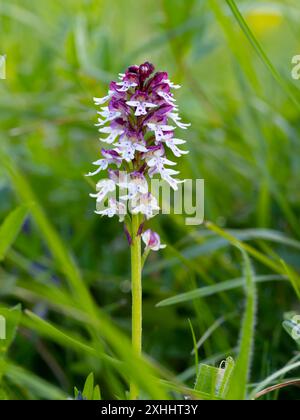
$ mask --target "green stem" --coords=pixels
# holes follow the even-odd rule
[[[141,250],[141,235],[137,236],[138,228],[139,230],[140,220],[139,215],[132,215],[132,234],[131,257],[131,267],[132,281],[131,285],[132,289],[132,345],[134,354],[139,357],[142,351],[142,278],[141,271],[142,273]],[[130,387],[130,399],[135,400],[138,398],[139,392],[137,385],[131,382]]]

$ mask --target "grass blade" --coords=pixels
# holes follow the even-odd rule
[[[248,378],[250,373],[252,354],[254,338],[256,307],[256,288],[254,280],[253,271],[249,257],[244,251],[242,251],[244,262],[244,267],[246,282],[246,305],[244,319],[242,324],[239,350],[239,354],[236,363],[230,382],[228,393],[226,397],[230,400],[246,400]]]
[[[170,298],[164,300],[160,302],[155,306],[162,307],[181,303],[193,300],[198,298],[202,298],[226,291],[233,290],[245,286],[245,277],[235,279],[226,281],[214,285],[201,288],[193,290],[189,292],[183,293]],[[288,277],[279,275],[265,275],[263,276],[254,276],[253,280],[256,283],[261,283],[275,281],[286,281]]]
[[[293,370],[300,368],[300,362],[295,362],[297,363],[289,364],[268,377],[258,385],[255,388],[251,393],[250,397],[251,399],[255,399],[257,395],[258,394],[268,386],[273,383],[276,379],[280,378]]]
[[[6,368],[6,372],[5,376],[14,384],[19,387],[23,387],[27,390],[29,390],[34,393],[34,395],[42,399],[47,400],[66,400],[68,396],[67,394],[51,384],[46,381],[23,368],[12,363],[8,361]]]
[[[7,253],[14,242],[22,227],[28,213],[28,208],[25,206],[20,206],[9,214],[3,223],[0,228],[0,262],[4,259]]]

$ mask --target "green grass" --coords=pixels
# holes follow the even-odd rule
[[[294,325],[286,313],[299,313],[300,197],[299,187],[300,157],[299,93],[300,83],[291,78],[291,58],[300,53],[299,24],[300,7],[297,0],[258,1],[142,0],[137,4],[136,0],[68,0],[63,3],[57,0],[2,0],[0,7],[0,55],[7,54],[7,80],[0,80],[0,314],[8,318],[10,339],[5,345],[0,340],[0,399],[65,399],[82,393],[90,399],[124,399],[128,397],[128,381],[136,382],[143,398],[165,398],[180,399],[186,396],[203,399],[253,399],[267,388],[297,380],[300,373],[298,344],[289,334]],[[128,65],[147,60],[154,62],[158,69],[169,71],[171,79],[183,86],[177,97],[184,120],[192,123],[191,129],[184,133],[190,154],[179,163],[183,178],[205,178],[206,225],[196,227],[185,226],[183,215],[159,216],[151,223],[162,235],[166,250],[150,255],[144,269],[143,358],[134,357],[130,344],[131,318],[129,249],[120,224],[115,220],[106,220],[94,215],[94,202],[87,195],[94,189],[83,177],[99,152],[92,97],[105,95],[109,81]],[[290,385],[260,396],[265,399],[299,399],[299,390]]]

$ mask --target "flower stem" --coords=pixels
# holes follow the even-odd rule
[[[139,215],[132,215],[132,234],[131,257],[131,267],[132,281],[131,285],[132,289],[132,345],[134,354],[138,357],[141,355],[142,349],[142,278],[141,271],[142,273],[141,250],[141,236],[136,233],[139,231],[140,219]],[[134,400],[138,398],[139,392],[137,385],[131,382],[130,387],[130,399]]]

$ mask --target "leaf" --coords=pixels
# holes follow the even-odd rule
[[[67,399],[68,395],[56,387],[32,373],[21,367],[9,362],[7,366],[5,376],[14,384],[19,387],[23,387],[27,390],[31,391],[37,396],[43,399],[48,400],[63,400]]]
[[[161,270],[165,268],[169,268],[181,262],[183,263],[196,272],[200,269],[195,265],[193,265],[191,260],[201,256],[209,255],[214,252],[226,248],[231,241],[219,232],[215,231],[215,232],[224,238],[212,237],[212,232],[207,231],[202,231],[201,234],[195,232],[195,235],[197,242],[200,237],[202,242],[203,238],[208,238],[204,243],[193,245],[186,248],[180,252],[176,251],[175,248],[168,244],[168,248],[175,254],[175,258],[164,259],[147,266],[144,273],[149,274]],[[267,229],[249,229],[239,230],[227,229],[225,233],[229,234],[231,238],[234,238],[240,241],[260,240],[269,241],[280,244],[300,250],[300,242],[290,238],[278,231]],[[212,230],[214,225],[207,222],[207,227]],[[267,265],[270,263],[260,257],[260,260]],[[191,240],[191,236],[187,236],[187,241]]]
[[[225,398],[226,394],[227,394],[229,385],[233,371],[234,371],[235,363],[233,358],[232,357],[228,357],[223,363],[225,364],[223,376],[220,386],[218,394],[223,398]]]
[[[268,386],[276,381],[276,379],[281,378],[288,373],[293,370],[300,368],[300,362],[294,362],[296,363],[289,364],[274,373],[258,384],[252,391],[250,395],[250,399],[255,399],[257,395],[258,394]]]
[[[99,385],[97,385],[94,389],[93,396],[92,400],[100,401],[101,399],[101,394]]]
[[[118,371],[127,380],[132,371],[135,367],[134,376],[151,396],[165,399],[166,395],[164,391],[157,385],[158,380],[155,375],[158,373],[157,367],[146,360],[136,358],[131,351],[131,347],[127,342],[127,338],[122,336],[118,337],[119,334],[115,328],[111,325],[111,332],[118,341],[117,346],[122,346],[129,356],[125,363],[97,350],[98,348],[84,342],[82,338],[75,337],[68,332],[63,331],[61,327],[59,328],[40,318],[35,314],[27,310],[25,312],[26,317],[22,317],[22,324],[28,328],[37,332],[44,337],[48,338],[61,345],[72,349],[80,353],[83,352],[88,355],[92,356],[99,360],[106,362]],[[95,323],[99,330],[105,326],[102,322],[96,319],[90,319],[85,322]]]
[[[229,390],[226,399],[233,400],[245,400],[247,392],[247,384],[251,366],[252,356],[252,352],[254,341],[255,320],[256,310],[256,290],[253,272],[250,260],[245,251],[241,250],[244,262],[244,269],[246,281],[246,305],[244,319],[242,323],[239,349],[239,353],[229,386]]]
[[[84,388],[82,393],[83,397],[87,399],[88,400],[93,400],[94,388],[94,374],[92,373],[90,373],[87,378],[85,383]]]
[[[189,301],[200,298],[211,296],[215,294],[220,293],[238,288],[245,286],[245,277],[229,280],[210,286],[207,286],[202,288],[196,289],[189,292],[183,293],[170,298],[168,298],[160,302],[155,306],[162,307],[181,303]],[[277,275],[265,275],[263,276],[254,276],[253,280],[256,283],[261,283],[275,281],[286,281],[288,277]]]
[[[74,396],[76,400],[79,394],[79,389],[78,391],[77,387],[74,387]]]
[[[213,399],[217,394],[217,388],[219,383],[221,382],[223,373],[222,369],[217,368],[212,366],[201,364],[199,367],[199,371],[196,382],[195,386],[195,390],[201,392],[208,394]]]
[[[17,237],[25,221],[26,217],[28,213],[28,209],[27,206],[20,206],[9,214],[3,223],[0,228],[0,262],[4,259],[7,253]]]
[[[219,368],[203,364],[201,364],[199,368],[199,372],[195,386],[195,390],[201,392],[205,393],[210,395],[212,399],[218,398],[222,399],[225,397],[228,386],[233,370],[234,366],[234,362],[232,358],[228,358],[225,362],[222,362]]]
[[[196,378],[198,375],[198,369],[199,363],[198,350],[196,337],[194,329],[192,323],[190,319],[188,319],[188,320],[192,335],[194,350],[195,360],[196,374]]]
[[[62,328],[58,328],[46,321],[42,319],[32,312],[28,310],[25,310],[25,314],[26,316],[22,318],[21,323],[26,327],[37,332],[42,336],[46,338],[50,339],[57,343],[61,345],[72,349],[78,352],[83,352],[91,356],[93,356],[101,360],[105,360],[112,363],[118,363],[118,361],[97,351],[92,347],[85,343],[82,338],[73,337],[69,332],[65,332]]]

